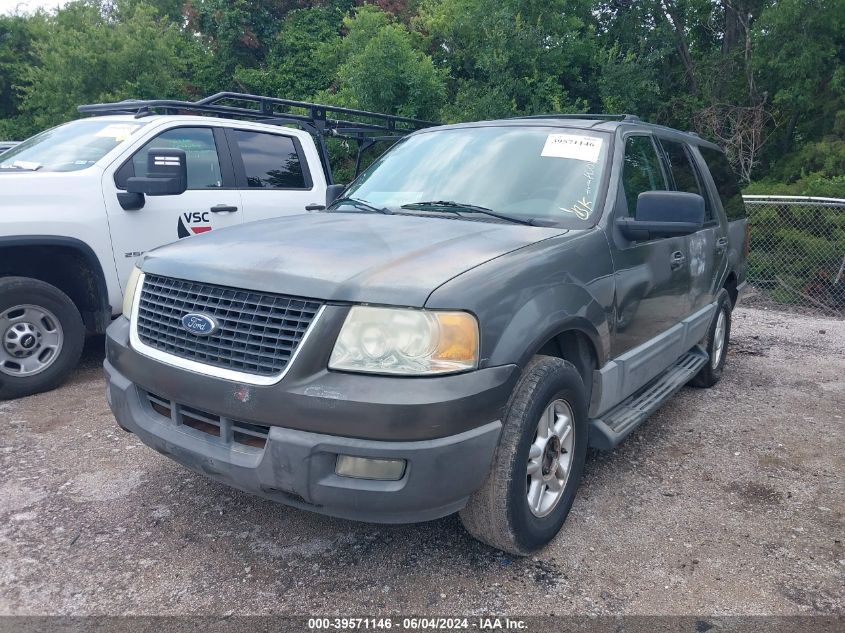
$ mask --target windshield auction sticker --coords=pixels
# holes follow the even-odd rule
[[[127,139],[132,133],[137,126],[128,124],[124,125],[120,124],[111,124],[96,132],[94,136],[112,138],[117,142],[121,142]]]
[[[540,156],[573,159],[593,163],[597,162],[601,151],[603,138],[570,134],[549,134]]]

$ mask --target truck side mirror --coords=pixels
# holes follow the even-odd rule
[[[340,195],[347,186],[343,184],[331,184],[326,189],[326,207],[330,206]]]
[[[144,195],[156,196],[171,195],[179,195],[187,189],[187,177],[186,156],[184,150],[163,148],[161,149],[151,148],[148,153],[147,160],[147,177],[132,176],[126,180],[126,191],[117,194],[118,201],[124,210],[139,210],[144,206],[145,200]]]
[[[634,218],[625,217],[617,219],[617,225],[624,236],[631,241],[649,240],[657,238],[688,235],[697,232],[703,227],[705,215],[705,205],[703,197],[697,194],[673,191],[650,191],[641,193],[638,197]]]
[[[153,196],[176,195],[182,194],[187,188],[187,177],[186,156],[184,150],[174,149],[162,149],[150,148],[147,159],[147,177],[134,176],[127,179],[126,188],[127,193],[135,193]]]

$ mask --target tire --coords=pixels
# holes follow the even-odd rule
[[[84,344],[85,330],[79,311],[67,295],[57,288],[39,280],[22,277],[0,277],[0,399],[11,399],[55,389],[66,379],[78,362]]]
[[[706,338],[703,342],[709,357],[708,361],[699,372],[688,384],[700,388],[709,388],[718,383],[722,376],[727,356],[727,350],[730,338],[732,303],[729,293],[725,289],[721,289],[717,295],[717,310],[710,325]],[[724,320],[721,329],[719,325],[720,317]],[[719,338],[721,338],[721,346],[719,346]],[[718,354],[718,360],[714,355]]]
[[[460,517],[465,529],[477,539],[493,547],[512,554],[523,556],[543,547],[558,534],[573,504],[583,471],[588,441],[587,405],[584,386],[580,374],[571,363],[557,358],[538,355],[528,364],[506,407],[500,439],[487,480],[470,498]],[[553,419],[563,422],[556,414],[571,415],[571,444],[560,451],[560,462],[568,461],[567,475],[554,506],[539,508],[547,512],[541,516],[530,508],[528,496],[534,481],[546,473],[546,451],[542,452],[540,461],[533,446],[541,441],[538,432],[538,423],[556,401]],[[542,470],[529,474],[529,461],[542,464]],[[562,444],[567,444],[569,435],[561,431]],[[528,458],[531,450],[535,451],[533,461]]]

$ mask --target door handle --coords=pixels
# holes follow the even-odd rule
[[[728,241],[726,237],[720,237],[716,242],[716,253],[721,254],[725,252],[728,244]]]
[[[214,213],[229,213],[238,211],[238,207],[236,206],[222,204],[218,204],[210,208],[210,211]]]
[[[677,269],[681,267],[685,264],[686,260],[686,256],[680,251],[676,251],[672,253],[670,260],[670,266],[673,270]]]
[[[305,210],[310,212],[315,211],[321,211],[325,209],[327,207],[323,204],[316,203],[312,203],[305,206]]]

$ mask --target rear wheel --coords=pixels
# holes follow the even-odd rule
[[[58,288],[35,279],[20,277],[0,278],[0,399],[11,399],[53,389],[63,382],[77,363],[83,347],[85,330],[78,310],[71,300]]]
[[[573,503],[581,477],[587,449],[587,407],[584,387],[580,374],[572,364],[557,358],[538,356],[526,368],[507,406],[499,445],[487,481],[470,499],[460,516],[465,527],[473,536],[494,547],[516,555],[525,555],[544,546],[559,532]]]
[[[728,291],[722,288],[717,296],[717,310],[714,316],[703,344],[709,356],[709,360],[689,383],[692,386],[703,388],[713,387],[721,379],[726,360],[728,344],[730,339],[732,303]]]

